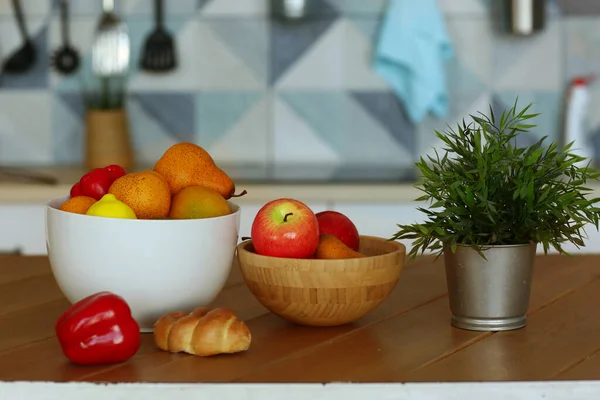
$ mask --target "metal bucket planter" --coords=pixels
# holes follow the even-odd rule
[[[526,314],[528,310],[534,261],[536,253],[536,244],[521,245],[491,246],[484,249],[485,260],[470,246],[457,246],[455,254],[449,249],[445,249],[444,256],[450,307],[452,315],[451,324],[459,328],[478,331],[502,331],[523,328],[526,324]]]

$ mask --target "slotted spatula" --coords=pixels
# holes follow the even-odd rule
[[[24,44],[6,60],[2,68],[2,72],[9,73],[18,74],[26,72],[33,66],[36,61],[37,56],[34,44],[27,32],[24,18],[24,14],[21,5],[20,0],[13,0],[12,3],[17,24],[23,40]]]
[[[140,61],[140,67],[144,70],[155,72],[167,72],[177,67],[177,58],[174,40],[172,36],[166,29],[164,25],[163,0],[155,0],[155,13],[156,25],[154,30],[146,39],[143,52]]]

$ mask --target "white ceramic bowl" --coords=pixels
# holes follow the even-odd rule
[[[100,291],[111,291],[123,297],[129,304],[142,332],[151,332],[155,321],[165,313],[177,310],[188,310],[211,303],[223,288],[230,272],[238,240],[241,210],[237,204],[229,202],[233,213],[226,216],[204,219],[174,220],[138,220],[95,217],[61,211],[59,207],[68,197],[52,199],[46,207],[46,243],[52,271],[59,287],[69,301],[73,303],[87,296]]]

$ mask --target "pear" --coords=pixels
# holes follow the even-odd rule
[[[190,186],[183,189],[176,195],[172,199],[169,217],[173,219],[194,219],[218,217],[231,214],[231,210],[227,201],[220,194],[213,190],[202,186]]]
[[[314,258],[319,259],[339,259],[358,258],[365,257],[365,255],[352,249],[344,244],[343,242],[333,235],[329,234],[322,234],[319,238],[319,243],[315,253]]]
[[[181,142],[170,147],[154,165],[153,170],[163,176],[167,181],[171,191],[171,195],[175,196],[183,189],[190,186],[202,186],[213,190],[220,194],[224,199],[228,199],[232,197],[238,197],[246,193],[245,191],[235,196],[235,185],[232,179],[221,169],[216,164],[208,152],[201,147],[193,143],[185,142]]]

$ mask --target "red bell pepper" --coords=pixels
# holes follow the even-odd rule
[[[85,365],[119,363],[127,360],[138,352],[141,342],[141,337],[139,325],[132,317],[130,307],[123,298],[110,292],[104,291],[89,296],[75,303],[56,321],[55,328],[56,334],[64,355],[74,363]]]
[[[83,175],[79,181],[73,185],[70,191],[70,197],[83,196],[87,196],[99,200],[108,192],[110,187],[115,180],[126,174],[126,171],[121,167],[117,165],[110,165],[103,168],[96,168]]]

